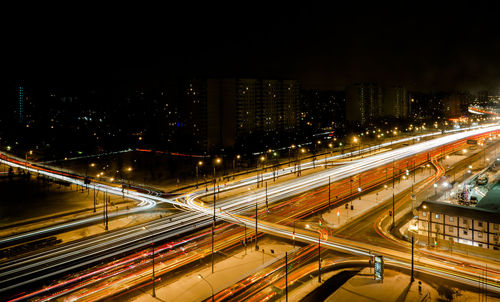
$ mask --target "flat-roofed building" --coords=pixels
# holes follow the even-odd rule
[[[420,240],[427,240],[428,245],[437,245],[439,240],[444,240],[450,242],[469,245],[496,250],[500,250],[500,243],[499,239],[500,231],[500,213],[495,211],[488,210],[476,207],[471,207],[439,202],[424,201],[416,210],[416,232]]]

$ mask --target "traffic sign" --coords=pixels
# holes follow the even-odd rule
[[[383,260],[383,256],[374,256],[374,279],[379,281],[382,280],[383,280],[384,271]]]

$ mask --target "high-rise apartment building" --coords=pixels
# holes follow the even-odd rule
[[[17,110],[18,120],[21,124],[24,120],[24,88],[21,84],[17,86]]]
[[[358,122],[362,125],[368,122],[373,121],[377,118],[382,116],[382,87],[375,83],[357,83],[347,87],[346,92],[347,103],[346,106],[346,119],[350,122]]]
[[[282,109],[281,128],[286,131],[290,131],[295,130],[298,125],[299,119],[300,109],[299,98],[300,92],[300,88],[298,82],[294,80],[282,80]]]
[[[474,102],[474,96],[467,92],[453,92],[443,99],[443,115],[448,118],[455,118],[467,114],[468,110],[468,106]]]
[[[408,94],[405,88],[401,86],[389,86],[383,88],[383,115],[389,117],[400,119],[408,118],[409,114],[409,101]]]
[[[277,132],[293,131],[297,126],[298,122],[300,90],[298,82],[293,80],[259,79],[201,79],[186,81],[184,99],[180,104],[185,104],[184,114],[185,118],[185,130],[197,140],[193,143],[199,144],[204,150],[214,150],[227,147],[232,147],[240,141],[244,140],[251,135],[257,136]]]

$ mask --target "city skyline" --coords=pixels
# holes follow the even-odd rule
[[[0,294],[7,301],[111,301],[140,302],[159,301],[388,301],[500,301],[500,47],[497,4],[473,2],[378,2],[284,3],[255,1],[226,3],[164,2],[164,6],[93,3],[20,5],[4,9],[2,45],[6,52],[1,68],[6,76],[0,91]]]

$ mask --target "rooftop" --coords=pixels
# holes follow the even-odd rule
[[[478,207],[470,207],[447,203],[431,201],[423,201],[417,210],[422,211],[426,206],[425,210],[436,213],[442,213],[448,215],[456,216],[465,217],[473,219],[478,219],[498,224],[500,224],[500,212],[482,208]]]

